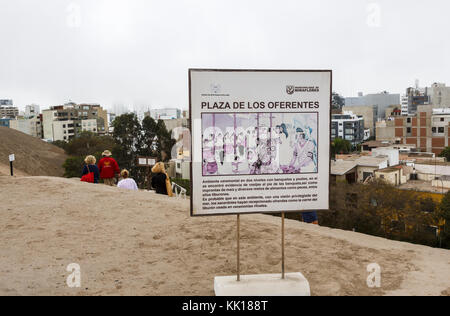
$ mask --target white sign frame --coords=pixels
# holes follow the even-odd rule
[[[15,160],[15,154],[11,154],[10,156],[9,154],[9,162],[14,162]]]
[[[312,211],[329,210],[331,122],[332,86],[332,70],[233,70],[211,69],[189,69],[189,109],[192,141],[191,184],[191,216],[205,216]],[[238,134],[236,122],[236,116],[251,119],[270,116],[271,126],[265,130],[267,135],[273,131],[272,119],[280,121],[287,116],[289,121],[314,121],[314,114],[317,114],[316,125],[308,126],[308,131],[315,130],[308,137],[308,144],[314,143],[316,156],[312,172],[307,172],[300,168],[286,169],[287,165],[283,165],[283,173],[264,173],[259,165],[259,173],[247,174],[220,174],[213,161],[211,171],[205,159],[205,136],[209,131],[204,122],[212,116],[215,123],[217,117],[223,121],[229,120],[230,115],[234,117],[234,135]],[[221,208],[216,207],[210,191],[206,195],[204,187],[209,187],[205,179],[222,184],[226,183],[225,177],[235,183],[249,179],[255,179],[249,182],[269,181],[271,184],[288,183],[287,179],[296,179],[292,182],[299,186],[303,177],[308,184],[317,181],[317,187],[314,185],[307,188],[303,186],[295,187],[306,192],[291,189],[284,192],[277,191],[270,196],[269,203],[254,203],[248,207],[234,207],[236,199],[251,194],[257,196],[267,193],[266,188],[247,193],[239,189],[229,195],[229,204],[225,201],[221,203]],[[296,139],[305,138],[307,133],[298,124],[284,124],[290,126],[291,137],[294,129]],[[289,194],[287,201],[273,197]],[[295,199],[295,193],[303,195],[302,200]],[[261,106],[264,102],[265,108],[254,109],[253,105]],[[285,106],[291,103],[295,110]],[[233,147],[236,155],[236,139]],[[263,131],[259,124],[258,131]],[[257,142],[262,143],[260,136]],[[278,124],[277,131],[282,128]],[[316,138],[311,136],[315,132]],[[298,149],[294,155],[298,156]],[[277,172],[281,172],[279,167]]]

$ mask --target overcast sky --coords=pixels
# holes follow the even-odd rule
[[[450,85],[450,18],[450,2],[446,0],[397,0],[393,1],[341,0],[288,1],[202,0],[176,1],[120,0],[0,0],[0,98],[11,98],[21,109],[27,104],[36,103],[44,107],[61,104],[68,101],[100,103],[110,110],[122,104],[135,111],[150,107],[188,107],[187,71],[189,67],[206,68],[329,69],[334,70],[334,90],[345,96],[355,96],[358,91],[373,93],[385,90],[401,93],[418,78],[422,87],[435,82],[444,82]]]

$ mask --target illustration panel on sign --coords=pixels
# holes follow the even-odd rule
[[[318,172],[318,113],[278,113],[271,112],[267,113],[202,113],[202,170],[203,176],[221,176],[287,174],[312,174]]]

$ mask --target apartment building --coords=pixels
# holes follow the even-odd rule
[[[0,118],[11,118],[13,119],[19,116],[19,111],[18,107],[13,106],[12,104],[12,100],[11,102],[6,102],[6,100],[2,100],[5,101],[1,103],[6,104],[11,104],[11,105],[1,105],[0,108]]]
[[[54,141],[59,140],[68,141],[84,131],[92,132],[101,135],[107,134],[109,127],[107,111],[97,104],[82,104],[68,103],[61,106],[55,106],[43,111],[43,138]]]
[[[144,113],[144,116],[149,116],[153,118],[155,120],[160,120],[158,119],[165,120],[178,119],[182,118],[182,113],[181,109],[173,108],[168,108],[164,109],[153,109],[149,111]]]
[[[377,107],[377,119],[385,119],[385,112],[386,108],[390,106],[395,105],[400,107],[400,94],[391,94],[385,91],[380,93],[363,95],[364,94],[360,92],[357,97],[349,97],[345,98],[345,107],[373,106]]]
[[[351,112],[347,111],[342,114],[332,114],[331,133],[331,139],[332,141],[337,138],[341,138],[347,140],[354,146],[363,142],[365,136],[364,121],[364,117],[356,115]]]
[[[396,117],[390,120],[377,122],[377,140],[382,141],[387,141],[415,146],[421,152],[431,152],[437,155],[441,153],[444,148],[450,145],[450,108],[436,109],[431,105],[419,106],[415,115]]]
[[[343,112],[351,112],[356,115],[358,116],[362,116],[364,120],[364,128],[370,130],[370,136],[374,136],[376,132],[375,126],[376,128],[376,123],[378,116],[378,107],[376,106],[372,106],[368,105],[370,106],[344,106],[342,109]]]

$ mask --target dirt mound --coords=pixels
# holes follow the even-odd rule
[[[6,177],[0,177],[0,207],[2,218],[0,226],[0,276],[0,295],[213,295],[213,280],[215,276],[236,274],[236,216],[189,218],[189,200],[170,198],[143,191],[133,192],[105,186],[83,183],[78,180],[46,177]],[[286,268],[288,272],[302,272],[310,282],[312,295],[445,295],[450,287],[450,251],[398,242],[356,233],[315,226],[286,220]],[[246,274],[280,273],[280,218],[267,215],[246,215],[241,218],[241,273]],[[69,274],[66,269],[70,263],[80,264],[82,288],[68,288],[65,281]],[[367,266],[376,262],[381,268],[381,288],[369,288]]]
[[[47,143],[39,139],[9,128],[4,127],[0,127],[0,175],[10,175],[8,158],[10,154],[15,154],[16,160],[13,165],[17,175],[46,176],[63,176],[64,172],[62,165],[67,158],[63,150],[56,146]]]

